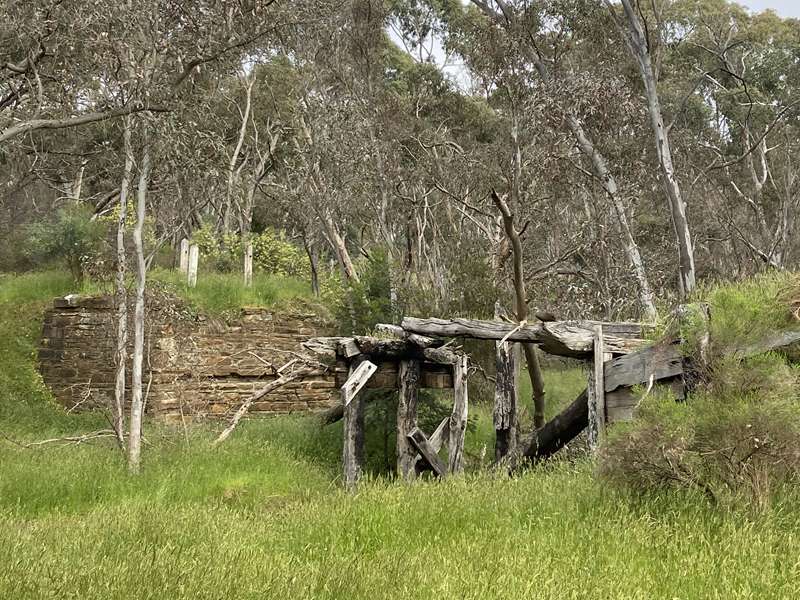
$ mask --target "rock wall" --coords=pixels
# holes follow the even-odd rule
[[[146,332],[144,376],[147,412],[169,420],[225,415],[236,408],[246,397],[276,377],[276,371],[301,350],[300,343],[310,337],[329,334],[329,326],[316,315],[275,313],[263,308],[244,308],[236,321],[226,322],[192,314],[173,302],[163,301],[150,308]],[[109,297],[84,297],[72,295],[57,299],[45,316],[39,354],[40,369],[44,380],[60,403],[69,408],[87,409],[110,405],[113,399],[115,374],[114,351],[116,332],[112,302]],[[326,409],[337,399],[335,374],[329,373],[296,381],[266,396],[252,406],[252,411],[272,414]],[[129,347],[133,335],[129,325]]]

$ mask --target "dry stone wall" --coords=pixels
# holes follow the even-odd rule
[[[301,350],[301,342],[311,337],[329,334],[329,325],[315,314],[277,313],[261,308],[245,308],[237,320],[227,322],[173,309],[176,303],[162,301],[150,310],[146,331],[145,379],[147,411],[168,420],[227,415],[250,394],[278,376],[275,372]],[[69,408],[87,409],[110,405],[113,398],[115,370],[114,362],[115,328],[112,300],[107,297],[85,297],[72,295],[57,299],[45,316],[39,354],[40,369],[44,380],[60,403]],[[335,373],[310,377],[294,382],[266,396],[252,406],[252,412],[279,413],[321,410],[330,407],[337,397]]]

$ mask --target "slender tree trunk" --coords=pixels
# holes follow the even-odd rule
[[[637,61],[644,86],[648,105],[648,110],[654,135],[655,145],[679,251],[679,278],[681,292],[684,296],[694,290],[696,283],[694,256],[689,227],[681,191],[675,172],[668,132],[664,122],[657,89],[657,80],[654,72],[648,47],[648,40],[638,15],[629,0],[620,0],[629,25],[626,29],[617,15],[616,10],[609,0],[605,1],[623,35],[633,57]]]
[[[497,207],[501,211],[505,231],[511,243],[513,254],[515,305],[516,318],[520,322],[527,321],[528,311],[524,281],[522,248],[521,241],[513,223],[513,216],[506,202],[493,190],[492,197]],[[538,430],[544,423],[546,402],[543,378],[540,365],[534,344],[522,344],[531,381],[533,393],[534,415],[534,425]]]
[[[129,190],[133,167],[133,151],[131,145],[131,117],[127,116],[124,120],[123,130],[124,166],[120,189],[119,210],[116,238],[117,267],[115,284],[116,290],[116,312],[117,330],[115,356],[115,388],[114,403],[112,407],[112,421],[118,443],[121,448],[125,448],[124,427],[124,414],[125,400],[127,345],[127,292],[125,281],[127,263],[124,240]]]
[[[237,174],[236,164],[240,155],[246,133],[252,102],[252,89],[255,82],[255,77],[251,77],[246,83],[245,109],[242,115],[242,119],[239,134],[236,145],[230,159],[228,167],[228,175],[226,189],[225,206],[223,207],[222,224],[222,230],[225,232],[229,231],[233,203],[234,185],[234,181]]]
[[[128,470],[135,474],[139,472],[141,460],[141,441],[144,404],[142,383],[143,377],[144,335],[146,266],[143,243],[143,230],[145,221],[147,192],[151,168],[151,159],[148,135],[145,124],[143,139],[144,144],[137,191],[137,220],[133,234],[137,263],[137,280],[134,317],[134,342],[132,368],[130,427],[128,450]]]

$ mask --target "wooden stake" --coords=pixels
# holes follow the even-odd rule
[[[463,471],[463,454],[468,412],[468,398],[467,375],[468,362],[466,356],[460,356],[453,366],[454,400],[454,407],[450,418],[449,433],[449,473],[459,473]]]
[[[243,282],[245,287],[252,287],[253,279],[253,245],[252,241],[248,240],[245,245],[244,252],[244,273]]]
[[[590,371],[588,386],[589,434],[589,444],[591,449],[595,450],[605,436],[606,416],[604,369],[605,362],[611,359],[611,354],[605,352],[603,332],[602,327],[599,325],[594,327],[594,343],[592,369]]]
[[[197,277],[199,257],[199,247],[196,245],[191,245],[189,249],[188,270],[187,282],[189,287],[195,287],[197,282]]]
[[[399,391],[397,415],[397,475],[406,480],[414,480],[416,473],[414,466],[416,461],[417,451],[409,441],[409,433],[417,427],[417,410],[419,382],[421,374],[421,365],[419,361],[413,360],[405,360],[399,362]]]
[[[179,266],[180,272],[184,273],[188,273],[189,257],[189,239],[183,238],[180,243],[180,259]]]
[[[344,405],[343,460],[344,479],[346,488],[354,491],[362,472],[364,448],[364,402],[358,393],[377,368],[363,357],[358,357],[351,363],[349,380],[341,387],[342,400]]]

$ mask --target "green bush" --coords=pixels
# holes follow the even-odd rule
[[[108,270],[103,268],[106,261],[103,251],[107,228],[103,222],[92,220],[93,212],[90,207],[83,205],[71,205],[57,211],[54,221],[32,224],[27,228],[28,238],[25,250],[33,262],[59,261],[63,260],[76,281],[81,281],[91,268],[92,274]]]
[[[603,477],[636,490],[655,490],[672,487],[696,489],[715,502],[747,505],[762,511],[778,489],[795,480],[800,472],[800,411],[798,407],[798,386],[800,382],[800,369],[787,364],[784,358],[773,353],[743,361],[732,358],[720,362],[715,366],[713,383],[683,403],[676,403],[670,392],[658,392],[642,400],[637,418],[633,423],[615,426],[601,451],[599,467]]]
[[[253,234],[251,238],[253,245],[253,271],[276,275],[306,279],[310,278],[310,264],[305,252],[288,240],[284,232],[277,232],[271,229],[267,229],[260,233]],[[237,272],[243,268],[243,245],[239,235],[231,232],[222,234],[217,233],[211,224],[206,224],[192,234],[192,240],[198,247],[206,265],[219,272]]]

